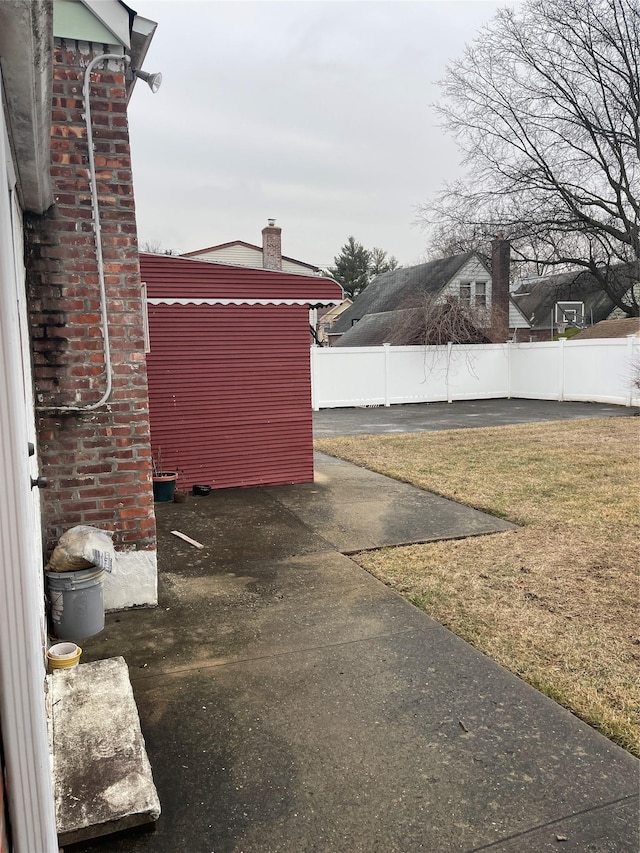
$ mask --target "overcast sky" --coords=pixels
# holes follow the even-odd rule
[[[480,0],[356,2],[285,2],[238,0],[131,0],[136,12],[159,23],[143,68],[163,72],[163,84],[156,96],[141,82],[136,88],[129,111],[139,238],[184,252],[236,239],[257,244],[269,217],[282,227],[282,253],[309,263],[329,266],[350,234],[369,248],[382,247],[406,266],[422,260],[427,236],[415,223],[418,204],[427,202],[444,181],[459,174],[459,154],[452,140],[440,129],[432,104],[439,96],[437,81],[501,4]]]

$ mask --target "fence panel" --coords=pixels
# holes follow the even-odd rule
[[[571,341],[467,346],[423,347],[311,348],[313,408],[340,407],[516,397],[530,399],[592,401],[631,406],[640,403],[640,390],[634,385],[640,375],[640,338]]]
[[[564,398],[573,400],[614,403],[625,405],[633,405],[633,387],[638,368],[638,348],[637,339],[630,338],[626,340],[600,339],[568,342],[564,349]]]
[[[388,362],[387,376],[388,380],[388,390],[387,397],[389,404],[432,402],[446,399],[447,391],[447,350],[440,348],[435,353],[434,348],[416,347],[386,347]]]
[[[448,384],[448,395],[442,399],[451,401],[460,400],[507,398],[509,391],[509,345],[486,345],[452,346]]]
[[[559,357],[560,353],[560,342],[541,342],[516,344],[510,347],[510,381],[509,396],[518,398],[548,400],[562,400],[562,381]]]
[[[350,352],[345,355],[345,348],[312,347],[312,396],[314,409],[385,404],[385,347],[360,348],[350,348]]]

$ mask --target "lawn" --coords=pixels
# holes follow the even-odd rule
[[[639,419],[633,417],[572,421],[413,434],[364,436],[316,441],[316,449],[523,525],[506,533],[360,553],[353,557],[361,566],[389,585],[445,626],[636,755],[640,754],[640,688],[637,676],[640,653],[638,558],[640,543],[639,456]]]

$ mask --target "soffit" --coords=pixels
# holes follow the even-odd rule
[[[41,214],[54,202],[49,174],[50,158],[50,117],[52,90],[52,41],[53,23],[52,4],[46,0],[15,0],[11,3],[0,3],[0,60],[2,71],[2,98],[7,120],[9,138],[17,177],[17,187],[22,209]]]

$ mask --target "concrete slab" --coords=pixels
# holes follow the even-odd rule
[[[353,642],[425,626],[423,615],[346,557],[332,550],[276,560],[267,557],[263,560],[212,568],[208,574],[203,564],[194,576],[171,571],[161,573],[160,590],[162,607],[149,612],[130,611],[107,617],[105,631],[92,642],[92,653],[110,657],[125,647],[132,679],[167,673],[227,664],[257,657],[275,656],[327,645]]]
[[[238,488],[212,491],[207,497],[197,497],[190,495],[186,503],[156,503],[155,510],[159,525],[168,530],[176,529],[206,545],[206,552],[201,552],[170,535],[163,542],[163,565],[171,567],[172,571],[183,573],[209,572],[213,566],[227,566],[231,563],[242,563],[260,560],[266,555],[274,559],[326,550],[332,546],[318,530],[309,527],[299,518],[279,504],[262,488]]]
[[[50,711],[49,723],[57,823],[59,842],[63,845],[97,837],[157,820],[160,808],[124,658],[119,657],[55,671],[47,676]]]
[[[346,554],[380,547],[486,534],[514,529],[514,524],[361,468],[348,462],[316,453],[314,483],[246,489],[217,490],[205,497],[190,497],[185,504],[156,503],[156,515],[160,524],[179,530],[206,546],[206,552],[199,552],[173,536],[164,545],[164,555],[178,573],[209,573],[214,566],[250,563],[266,555],[277,558],[336,549]]]
[[[416,432],[471,428],[535,422],[602,417],[627,417],[637,413],[637,409],[606,404],[515,399],[493,399],[444,403],[428,403],[397,405],[389,407],[324,409],[313,413],[314,438],[323,438],[362,434]]]
[[[487,514],[323,454],[316,453],[316,470],[314,484],[268,487],[266,493],[282,504],[306,525],[318,532],[344,554],[358,551],[396,545],[425,542],[499,532],[514,529],[515,525]]]
[[[152,839],[142,836],[110,841],[97,850],[166,853],[176,850],[257,853],[408,851],[544,850],[559,844],[558,835],[570,838],[574,850],[637,852],[637,762],[551,701],[519,681],[442,628],[431,624],[425,629],[264,657],[157,677],[140,675],[135,684],[165,812]]]
[[[108,615],[105,633],[86,642],[85,658],[125,653],[164,810],[155,831],[80,843],[74,853],[343,853],[446,853],[488,850],[527,853],[550,850],[638,853],[638,761],[444,629],[334,549],[399,536],[396,515],[403,517],[402,537],[429,526],[434,536],[499,521],[458,516],[457,504],[414,501],[402,486],[347,464],[320,459],[317,483],[289,488],[227,490],[181,504],[156,504],[159,536],[159,608]],[[176,528],[206,544],[201,552],[170,536]],[[377,503],[378,534],[361,516]],[[324,516],[320,494],[331,506]]]

